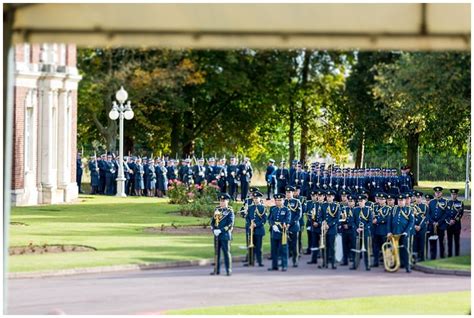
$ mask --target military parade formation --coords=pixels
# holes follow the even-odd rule
[[[308,264],[317,264],[318,268],[337,268],[337,264],[356,270],[363,259],[365,270],[383,265],[386,271],[396,271],[402,267],[409,273],[414,262],[445,257],[458,256],[460,252],[461,221],[464,211],[464,204],[458,198],[458,189],[451,189],[451,200],[443,199],[443,188],[434,187],[434,196],[413,189],[413,177],[408,166],[401,167],[399,174],[396,168],[346,168],[315,162],[308,167],[294,159],[288,169],[283,159],[277,167],[274,160],[269,160],[265,175],[267,186],[266,200],[274,200],[274,206],[265,205],[264,195],[258,188],[249,186],[254,172],[249,159],[245,157],[239,162],[237,157],[224,158],[174,159],[167,157],[152,158],[129,156],[122,161],[126,181],[125,190],[127,195],[165,197],[169,185],[177,180],[187,185],[216,183],[218,187],[220,204],[215,210],[210,224],[214,235],[215,258],[213,275],[220,274],[220,260],[223,255],[227,276],[232,274],[230,248],[235,218],[235,214],[228,202],[241,201],[240,215],[245,219],[247,250],[246,266],[264,266],[263,240],[268,225],[271,266],[267,269],[287,271],[289,261],[293,267],[297,267],[302,253],[310,255]],[[116,181],[120,159],[112,154],[104,154],[98,157],[92,155],[88,163],[91,179],[91,194],[113,195],[117,192]],[[81,184],[83,169],[80,154],[78,154],[77,167],[78,186]],[[305,235],[307,244],[302,246]]]
[[[450,189],[451,199],[443,199],[443,187],[433,187],[434,196],[413,189],[413,182],[409,167],[402,167],[400,176],[395,169],[368,168],[364,169],[341,169],[336,166],[325,168],[325,163],[312,163],[310,172],[303,170],[301,164],[295,161],[290,169],[286,169],[284,160],[278,169],[274,166],[274,160],[270,160],[267,169],[267,200],[274,199],[274,206],[264,205],[263,195],[257,187],[252,187],[240,210],[240,215],[245,219],[248,254],[244,266],[255,266],[255,259],[259,267],[263,267],[263,239],[267,225],[270,242],[271,265],[268,271],[287,271],[289,262],[296,268],[302,253],[311,255],[308,264],[317,264],[319,269],[337,269],[337,264],[357,270],[362,259],[367,271],[382,264],[387,272],[394,272],[403,267],[408,274],[415,262],[438,258],[444,258],[447,243],[447,257],[459,256],[460,246],[461,220],[464,212],[464,205],[458,198],[458,189]],[[221,204],[214,212],[211,223],[216,241],[224,240],[226,274],[231,275],[229,244],[233,225],[227,222],[223,229],[215,230],[218,220],[233,220],[235,216],[233,209],[227,206],[232,197],[223,192],[219,197]],[[217,269],[210,274],[219,275],[220,254],[216,253],[215,265]],[[307,246],[303,248],[302,239],[306,230]]]

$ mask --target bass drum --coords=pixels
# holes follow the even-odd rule
[[[335,258],[337,262],[341,262],[343,258],[343,250],[342,239],[342,235],[338,233],[335,240]]]

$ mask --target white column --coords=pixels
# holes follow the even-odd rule
[[[68,148],[69,140],[71,136],[69,129],[68,92],[65,90],[59,90],[58,115],[58,132],[57,141],[57,164],[58,188],[66,188],[70,181],[69,156],[68,158],[69,153]]]
[[[43,188],[53,188],[53,177],[52,173],[53,160],[55,160],[53,150],[53,123],[52,119],[53,97],[53,93],[48,87],[42,90],[41,129],[40,151],[41,165],[41,183]]]

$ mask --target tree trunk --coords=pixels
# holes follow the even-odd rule
[[[183,148],[182,150],[184,157],[188,157],[186,156],[192,157],[194,154],[195,139],[194,134],[194,121],[193,123],[194,117],[192,111],[186,111],[183,116],[184,120],[183,143]]]
[[[364,157],[365,145],[365,132],[363,132],[359,140],[359,142],[357,150],[356,160],[355,164],[355,168],[362,168],[363,166]]]
[[[300,162],[304,165],[306,161],[307,157],[308,147],[308,118],[309,116],[307,108],[307,103],[304,93],[301,105],[301,109],[299,119],[300,117],[300,125],[301,129],[300,140]],[[305,50],[305,55],[303,65],[301,83],[301,89],[305,90],[308,82],[309,72],[309,65],[312,51],[308,50]]]
[[[133,139],[129,136],[125,136],[124,139],[124,156],[128,156],[130,152],[130,154],[134,154],[135,150],[134,149],[134,143]]]
[[[294,136],[295,122],[294,113],[290,111],[289,114],[289,130],[288,134],[289,140],[289,164],[291,164],[291,163],[295,157],[295,153]]]
[[[175,158],[173,157],[179,156],[180,151],[180,147],[179,143],[181,134],[182,121],[181,118],[181,113],[174,113],[172,117],[171,128],[171,152],[170,157]]]
[[[414,133],[407,136],[407,165],[410,166],[410,170],[413,174],[413,179],[414,185],[418,185],[417,181],[417,177],[418,173],[417,169],[418,151],[420,133]]]

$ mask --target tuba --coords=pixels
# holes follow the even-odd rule
[[[400,267],[399,243],[399,238],[400,240],[401,235],[391,235],[387,240],[382,246],[383,257],[385,270],[388,272],[397,272]]]

